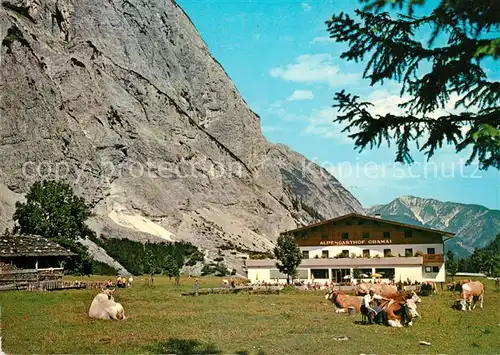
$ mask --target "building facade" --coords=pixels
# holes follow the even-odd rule
[[[351,279],[371,279],[373,275],[380,274],[382,279],[398,281],[427,281],[444,282],[446,275],[444,260],[444,239],[454,237],[452,233],[405,224],[383,219],[377,216],[370,216],[353,213],[282,233],[294,236],[304,258],[298,269],[297,279],[322,282],[327,281],[341,282]],[[277,270],[276,261],[271,259],[257,260],[250,260],[246,263],[248,278],[253,282],[261,280],[270,282],[278,280],[283,281],[287,278]]]

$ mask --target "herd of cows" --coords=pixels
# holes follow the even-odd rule
[[[420,317],[417,308],[417,304],[421,303],[421,299],[415,291],[399,291],[397,286],[389,284],[365,284],[363,283],[356,286],[354,291],[356,295],[349,295],[337,290],[331,290],[325,295],[325,299],[330,300],[337,308],[336,313],[347,313],[350,309],[362,314],[364,319],[366,316],[366,307],[364,310],[362,305],[363,297],[370,293],[380,296],[377,298],[370,298],[373,306],[379,311],[379,317],[375,317],[375,323],[379,323],[395,327],[411,326],[414,319]],[[477,302],[483,309],[484,295],[484,284],[478,281],[466,280],[456,283],[448,284],[448,290],[460,290],[460,297],[452,307],[464,311],[475,309]],[[435,283],[430,282],[426,283],[431,287],[433,293],[437,293],[437,288]]]
[[[325,299],[330,300],[337,308],[336,313],[343,313],[352,310],[366,316],[366,307],[363,309],[363,297],[370,294],[368,298],[374,305],[380,313],[374,322],[396,327],[411,326],[414,319],[420,317],[416,304],[421,303],[421,299],[415,291],[398,290],[397,286],[391,284],[379,283],[371,284],[361,283],[356,286],[354,295],[349,295],[332,289],[325,295]],[[115,289],[105,288],[93,298],[88,314],[90,318],[109,320],[126,320],[125,312],[123,306],[115,301],[113,295]],[[484,295],[484,286],[480,281],[465,280],[458,283],[448,284],[448,290],[460,290],[460,297],[453,307],[464,311],[475,309],[477,302],[483,309]],[[435,283],[429,282],[433,293],[438,293]]]

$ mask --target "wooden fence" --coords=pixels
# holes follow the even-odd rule
[[[205,288],[194,291],[182,293],[182,296],[190,296],[212,294],[234,294],[243,292],[257,294],[279,294],[283,287],[281,286],[238,286],[236,287],[227,287],[209,288]]]
[[[68,289],[96,289],[100,290],[106,287],[104,282],[92,282],[70,281],[61,281],[63,280],[52,281],[48,280],[50,281],[30,282],[28,283],[26,289],[28,291],[48,291]]]
[[[49,268],[47,269],[29,269],[7,270],[0,271],[0,290],[22,290],[27,288],[29,283],[62,281],[64,270],[63,268]]]
[[[15,290],[40,291],[45,291],[69,289],[101,289],[106,287],[105,282],[69,281],[63,281],[64,268],[51,268],[49,269],[24,269],[18,270],[0,271],[0,291]]]

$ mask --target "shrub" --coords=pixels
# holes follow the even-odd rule
[[[142,275],[148,273],[162,273],[166,267],[165,263],[168,255],[176,261],[180,268],[185,265],[193,266],[198,262],[204,260],[202,252],[192,244],[184,242],[166,243],[142,243],[133,241],[126,239],[118,239],[103,236],[97,240],[97,244],[103,248],[107,253],[121,264],[130,272],[135,275]]]
[[[118,270],[107,264],[96,260],[92,260],[92,267],[91,265],[93,275],[102,275],[113,276],[118,274]]]

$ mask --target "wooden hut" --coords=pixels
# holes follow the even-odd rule
[[[63,260],[67,257],[77,255],[66,249],[60,245],[45,238],[35,235],[7,234],[0,237],[0,263],[5,266],[9,265],[13,269],[31,269],[60,268]]]

